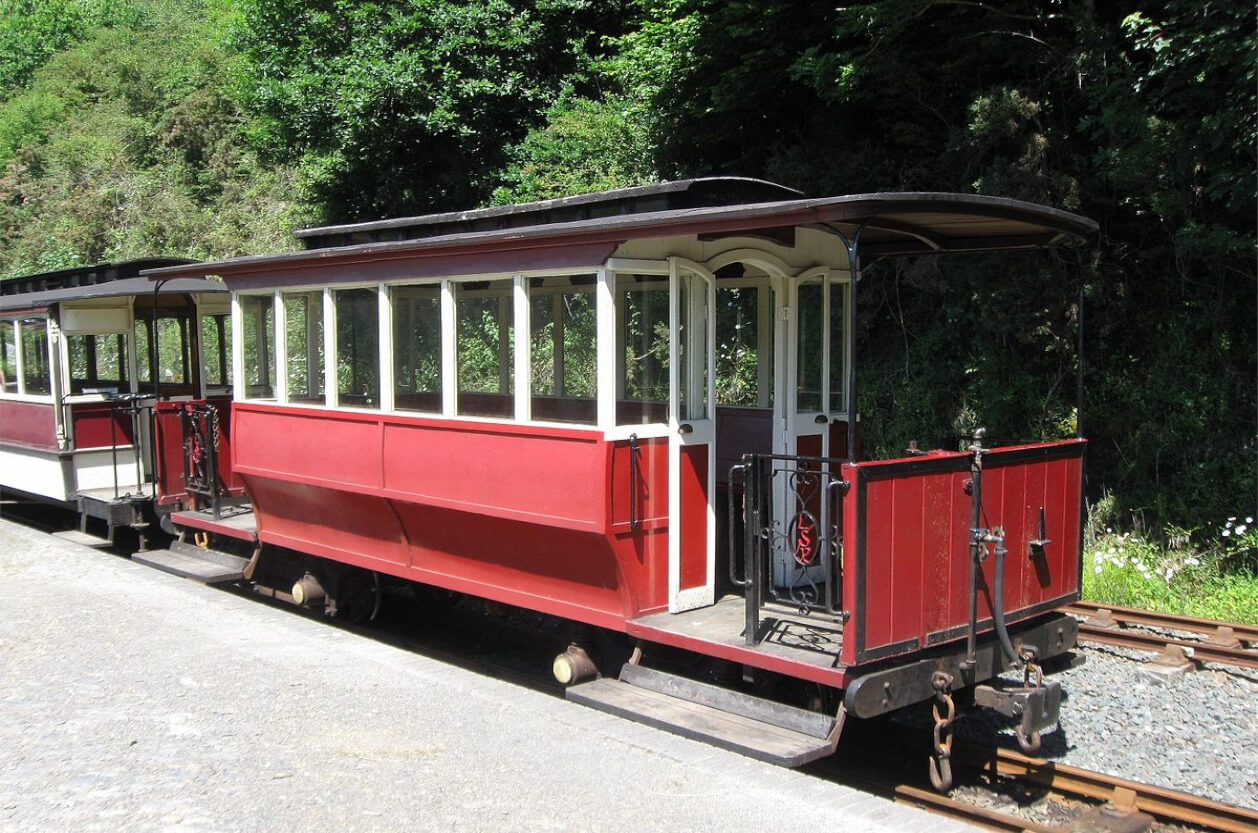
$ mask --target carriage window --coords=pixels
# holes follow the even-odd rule
[[[187,317],[159,317],[155,323],[148,315],[135,319],[135,334],[137,349],[137,377],[142,382],[153,382],[181,384],[189,382],[189,353],[190,343]],[[154,335],[156,331],[156,342],[158,379],[154,379],[153,369],[154,359]]]
[[[23,362],[23,370],[24,394],[47,395],[51,393],[51,380],[48,356],[48,340],[46,318],[25,319],[21,323],[21,346]]]
[[[243,340],[245,397],[252,399],[274,398],[275,380],[274,315],[274,301],[271,295],[255,295],[251,296],[241,296],[240,303],[243,319]]]
[[[392,289],[392,299],[394,334],[393,373],[395,389],[395,405],[396,409],[435,413],[442,410],[441,386],[442,362],[441,291],[439,285],[397,286]]]
[[[323,292],[314,292],[292,293],[283,295],[286,330],[287,388],[288,402],[324,402],[324,359]]]
[[[188,331],[188,319],[182,316],[178,318],[160,317],[157,322],[157,340],[158,366],[162,382],[181,384],[190,381],[189,372],[189,353],[190,341]]]
[[[500,417],[510,418],[514,414],[513,385],[513,280],[504,280],[457,283],[454,288],[457,339],[456,343],[458,390],[457,413],[461,415]]]
[[[205,385],[226,386],[231,384],[231,329],[228,315],[224,314],[202,315],[200,333],[202,372]]]
[[[597,371],[594,275],[581,276],[529,279],[530,319],[531,407],[533,419],[593,424],[597,421],[596,391]]]
[[[359,288],[334,292],[337,354],[336,359],[337,405],[375,409],[380,405],[379,366],[379,309],[378,294],[376,288]]]
[[[128,390],[126,339],[125,334],[113,333],[98,335],[71,335],[67,337],[70,377],[70,390],[72,394],[95,393],[116,393]]]
[[[761,356],[759,317],[762,294],[770,292],[767,286],[718,287],[716,293],[717,315],[716,393],[718,405],[752,407],[772,407],[772,355]],[[767,366],[761,369],[762,357]],[[762,390],[762,376],[765,383]]]
[[[6,393],[17,393],[18,389],[16,363],[17,365],[17,350],[15,328],[13,321],[0,321],[0,390]]]
[[[617,328],[618,393],[617,425],[666,422],[669,397],[669,304],[668,279],[664,276],[616,274],[617,311],[620,318]]]
[[[846,310],[847,285],[836,282],[830,283],[830,318],[829,322],[830,332],[830,360],[829,367],[830,379],[829,386],[830,395],[829,411],[844,411],[846,406],[844,393],[847,380],[844,349],[845,345],[844,339]]]
[[[801,411],[818,411],[822,410],[821,388],[823,356],[822,286],[819,280],[799,284],[797,306],[797,408]]]
[[[709,361],[708,342],[709,313],[708,294],[708,281],[692,271],[680,271],[679,275],[678,332],[677,338],[679,413],[681,419],[709,419],[708,382]]]

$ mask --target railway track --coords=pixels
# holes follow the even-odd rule
[[[983,771],[1029,783],[1066,797],[1104,802],[1085,812],[1064,829],[1111,830],[1143,830],[1151,821],[1189,826],[1197,830],[1225,833],[1251,833],[1258,828],[1258,812],[1219,803],[1180,792],[1043,760],[1027,758],[1009,750],[969,747],[963,751],[959,743],[956,748],[963,760]],[[994,830],[1040,833],[1061,833],[1062,827],[975,805],[911,785],[900,785],[895,788],[894,800]]]
[[[1258,643],[1258,627],[1086,602],[1078,602],[1065,608],[1066,612],[1081,618],[1080,637],[1085,641],[1165,654],[1169,663],[1179,663],[1189,661],[1195,663],[1210,662],[1258,670],[1258,649],[1246,646]],[[1167,635],[1161,631],[1194,635],[1198,638]]]

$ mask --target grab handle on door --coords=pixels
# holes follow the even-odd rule
[[[819,414],[814,417],[814,424],[826,424],[829,420],[827,416],[823,414]]]
[[[681,423],[678,427],[678,433],[682,435],[687,435],[693,433],[694,429],[692,425],[688,423]]]

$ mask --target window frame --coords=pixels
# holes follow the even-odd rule
[[[14,379],[16,386],[15,391],[6,391],[0,388],[0,396],[7,400],[40,403],[53,403],[57,400],[59,384],[58,377],[61,369],[60,340],[55,337],[55,324],[50,310],[39,310],[4,315],[2,320],[13,325],[15,357],[14,355]],[[45,356],[49,393],[29,393],[26,389],[25,349],[23,333],[24,322],[44,321]]]
[[[648,275],[660,279],[642,287],[669,289],[669,265],[667,260],[611,259],[607,264],[499,273],[425,277],[408,276],[379,281],[296,284],[273,289],[236,291],[231,294],[231,368],[234,400],[297,408],[318,408],[386,416],[556,428],[575,431],[597,431],[607,439],[666,436],[668,421],[618,426],[614,424],[619,381],[615,337],[624,312],[614,303],[617,274]],[[532,411],[531,348],[532,326],[530,279],[566,278],[593,276],[592,286],[595,330],[595,422],[582,422],[533,419]],[[514,359],[511,363],[513,414],[509,417],[457,414],[457,286],[469,283],[511,280],[512,317]],[[394,288],[411,286],[438,287],[441,334],[441,406],[439,411],[400,409],[396,406],[394,370]],[[374,289],[378,297],[380,406],[369,408],[338,404],[336,397],[336,293],[353,289]],[[287,348],[284,296],[323,292],[324,394],[323,400],[290,401],[285,372]],[[249,396],[244,358],[245,299],[259,296],[271,299],[274,320],[269,331],[275,358],[275,383],[272,397]],[[576,286],[542,286],[543,294],[572,292]]]

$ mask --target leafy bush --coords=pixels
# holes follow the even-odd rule
[[[1237,622],[1258,623],[1258,531],[1251,517],[1229,519],[1222,525],[1198,535],[1203,541],[1195,546],[1191,531],[1168,528],[1165,542],[1108,527],[1091,538],[1084,554],[1083,597],[1092,601]]]

